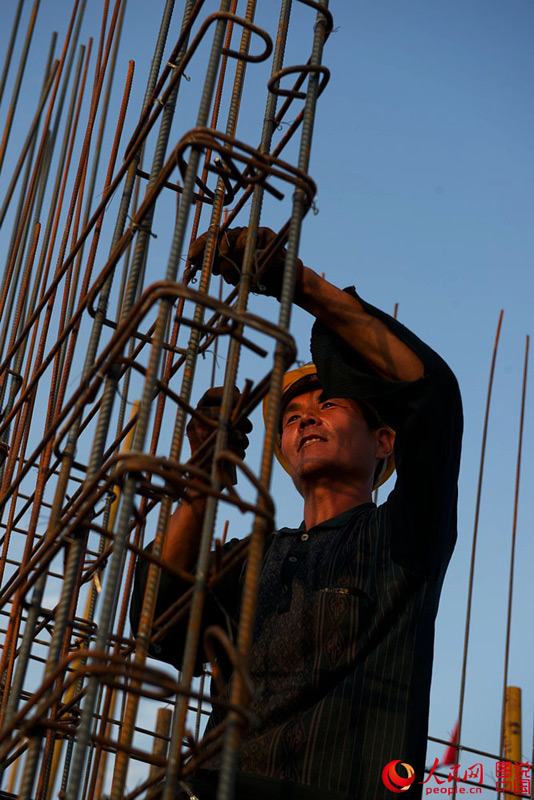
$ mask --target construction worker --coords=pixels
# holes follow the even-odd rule
[[[307,800],[374,800],[391,797],[391,789],[412,798],[420,797],[424,772],[435,619],[443,579],[456,539],[457,482],[462,428],[461,402],[456,378],[441,358],[397,321],[360,299],[354,289],[340,290],[299,261],[293,301],[315,318],[311,340],[312,364],[285,375],[276,452],[304,500],[303,524],[297,529],[281,528],[267,541],[259,586],[258,607],[249,667],[254,693],[250,709],[258,723],[245,731],[239,751],[235,798],[289,798]],[[201,491],[182,502],[170,520],[162,556],[166,563],[193,572],[206,500]],[[203,623],[222,625],[225,631],[236,630],[244,569],[235,568],[208,599]],[[221,237],[214,272],[237,284],[247,230],[234,228]],[[221,753],[209,757],[192,781],[192,789],[199,800],[214,797]],[[180,667],[185,627],[160,642],[155,656]],[[163,573],[156,614],[161,614],[188,586]],[[261,278],[261,291],[279,297],[283,260],[277,257]],[[395,487],[379,508],[372,501],[372,490],[392,471],[394,458],[397,472]],[[134,628],[139,612],[147,566],[140,562],[132,607]],[[201,261],[207,235],[194,242],[190,255],[193,263]],[[244,454],[247,429],[234,433],[233,448]],[[266,247],[275,235],[268,229],[259,229],[258,247]],[[194,450],[203,434],[196,423],[188,429]],[[207,727],[212,728],[225,717],[216,704]],[[221,657],[221,668],[228,681],[231,670]],[[237,545],[238,539],[225,544],[225,553]],[[206,655],[199,652],[197,673]]]

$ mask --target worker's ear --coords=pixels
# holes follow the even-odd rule
[[[374,431],[377,444],[376,456],[380,459],[387,459],[393,453],[395,437],[395,434],[393,430],[387,427],[382,427]]]

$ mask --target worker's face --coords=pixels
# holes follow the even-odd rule
[[[303,481],[311,481],[330,475],[335,479],[342,478],[363,481],[372,487],[374,474],[379,461],[389,456],[393,448],[393,434],[388,428],[370,429],[358,404],[351,399],[332,399],[320,402],[321,389],[317,389],[299,395],[290,401],[282,417],[281,450],[297,489]]]

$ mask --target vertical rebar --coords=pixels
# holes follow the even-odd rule
[[[28,54],[32,39],[40,3],[40,0],[34,0],[25,40],[12,94],[10,105],[0,147],[0,173],[2,168],[7,148],[20,90],[28,58]]]
[[[483,428],[475,510],[474,525],[471,553],[464,637],[460,691],[457,734],[457,741],[458,745],[456,750],[455,765],[457,765],[461,746],[461,737],[466,685],[467,661],[469,641],[474,580],[481,501],[489,421],[489,417],[493,386],[497,354],[504,310],[500,310],[494,343],[489,376]],[[456,795],[457,783],[453,783],[453,795]]]
[[[0,81],[0,103],[1,103],[10,66],[12,61],[13,51],[24,0],[18,0],[18,2],[13,23],[9,42],[7,47],[2,74]]]
[[[529,353],[529,342],[530,338],[527,334],[525,349],[520,409],[517,456],[514,495],[513,518],[512,524],[510,562],[509,570],[507,608],[503,673],[503,678],[500,749],[501,755],[504,747],[504,739],[506,700],[506,695],[508,688],[508,678],[512,613],[516,543],[520,484],[525,410]]]

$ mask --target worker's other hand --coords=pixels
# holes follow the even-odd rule
[[[212,271],[215,276],[221,274],[226,283],[236,286],[239,282],[242,272],[242,265],[248,233],[248,227],[236,227],[219,234],[216,254],[213,263]],[[253,291],[280,299],[283,278],[286,250],[282,249],[272,256],[262,269],[262,275],[257,279],[253,278],[251,287]],[[201,267],[208,235],[207,231],[199,237],[192,243],[188,256],[193,266],[197,269]],[[270,228],[260,227],[258,231],[256,252],[253,267],[253,273],[262,253],[277,235]],[[303,270],[303,263],[299,258],[297,262],[296,285],[298,286]]]
[[[223,387],[213,387],[205,392],[196,407],[204,419],[191,418],[187,426],[186,431],[190,445],[193,460],[195,464],[195,454],[199,448],[216,428],[218,419],[220,418],[223,393]],[[245,453],[249,443],[248,435],[252,430],[252,424],[248,418],[243,418],[230,432],[226,450],[230,450],[241,459],[245,458]],[[232,409],[237,409],[240,402],[241,394],[237,387],[234,387],[232,403]],[[228,464],[228,472],[231,484],[236,482],[235,469],[231,470],[233,465]],[[202,458],[201,465],[207,471],[210,467],[212,462]]]

